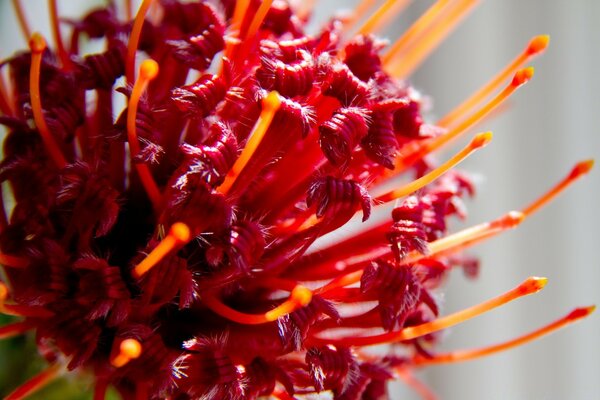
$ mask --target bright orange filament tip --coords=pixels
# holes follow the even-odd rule
[[[58,167],[62,169],[66,166],[67,162],[50,131],[48,126],[44,118],[41,101],[40,90],[40,76],[42,55],[46,48],[46,42],[43,36],[36,32],[32,36],[29,42],[31,53],[30,82],[30,99],[35,122],[41,137],[50,156]]]
[[[574,166],[568,176],[567,176],[539,198],[526,207],[522,212],[527,216],[529,216],[548,203],[573,183],[583,176],[590,172],[594,165],[594,160],[591,159],[580,162]]]
[[[132,360],[139,358],[142,352],[142,346],[138,340],[131,338],[122,341],[119,346],[119,352],[111,361],[111,365],[117,368],[121,368]]]
[[[139,141],[138,143],[136,120],[137,120],[137,111],[140,99],[148,84],[152,80],[157,76],[159,69],[158,64],[153,60],[149,59],[142,62],[139,71],[139,77],[135,82],[128,105],[127,114],[127,126],[128,140],[131,158],[134,159],[140,151]],[[135,163],[135,167],[146,192],[152,203],[155,211],[160,209],[162,200],[162,196],[147,164],[141,163]]]
[[[133,273],[136,278],[140,278],[145,274],[166,256],[186,244],[191,240],[192,236],[190,229],[186,224],[179,222],[172,225],[166,237],[148,254],[146,258],[135,267]]]
[[[545,51],[549,44],[550,40],[550,35],[537,35],[530,41],[526,51],[530,55],[540,54],[541,52]]]
[[[49,367],[16,389],[6,397],[3,400],[20,400],[29,396],[42,388],[54,380],[59,374],[62,368],[59,364],[54,364]]]
[[[242,152],[228,173],[224,181],[217,190],[222,193],[226,194],[231,188],[235,181],[246,165],[260,144],[273,120],[274,116],[280,108],[281,102],[278,92],[272,91],[262,100],[262,111],[252,131]]]
[[[141,34],[144,21],[147,13],[151,5],[153,0],[143,0],[135,17],[127,48],[126,69],[126,79],[129,84],[135,81],[135,58]]]
[[[392,332],[371,336],[352,336],[348,337],[327,339],[315,338],[310,339],[313,344],[325,343],[329,344],[345,346],[367,346],[409,340],[451,327],[488,312],[496,308],[521,297],[535,293],[541,290],[547,284],[547,278],[534,277],[530,277],[515,288],[499,296],[466,309],[434,320],[420,325],[405,328],[399,331]]]
[[[513,79],[511,84],[516,87],[518,87],[526,83],[533,77],[534,73],[534,68],[532,67],[527,67],[516,72]]]
[[[494,354],[531,342],[551,333],[588,316],[595,311],[595,306],[576,308],[565,316],[543,327],[529,333],[499,344],[476,349],[460,350],[447,353],[437,354],[430,358],[418,356],[413,359],[413,364],[421,366],[427,365],[459,362],[466,361]]]
[[[432,171],[418,179],[417,179],[402,187],[377,197],[376,200],[382,202],[388,202],[410,194],[432,182],[443,174],[457,165],[465,159],[476,150],[484,147],[491,141],[493,136],[492,132],[484,132],[476,135],[469,144],[449,160]]]
[[[208,293],[201,297],[207,307],[217,314],[222,316],[230,320],[241,324],[256,325],[271,322],[291,313],[296,310],[309,304],[312,299],[312,291],[305,287],[297,284],[292,290],[288,299],[274,309],[262,314],[249,314],[237,311],[224,304],[216,297],[212,293]]]

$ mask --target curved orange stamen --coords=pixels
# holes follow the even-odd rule
[[[458,312],[434,320],[420,325],[405,328],[399,331],[385,333],[371,336],[334,338],[330,339],[314,338],[308,339],[314,344],[324,343],[345,346],[365,346],[389,343],[413,339],[419,337],[451,327],[490,311],[496,308],[521,297],[535,293],[539,291],[547,284],[547,278],[531,277],[515,288],[499,296]]]
[[[447,13],[433,25],[431,30],[420,40],[399,58],[396,58],[397,62],[389,66],[388,70],[392,76],[399,77],[405,77],[411,75],[414,71],[433,51],[459,24],[479,2],[479,0],[465,0],[463,2],[450,7]]]
[[[122,341],[119,346],[119,350],[117,355],[112,358],[110,362],[112,366],[116,368],[120,368],[124,366],[132,360],[139,358],[142,352],[142,346],[138,340],[131,338],[129,338]]]
[[[585,160],[575,165],[569,175],[567,176],[542,196],[523,209],[523,213],[528,216],[534,213],[546,204],[553,199],[565,189],[580,178],[590,172],[594,165],[594,160]]]
[[[376,198],[376,201],[387,202],[406,196],[422,188],[435,180],[449,170],[453,168],[460,163],[475,151],[486,146],[492,139],[492,132],[485,132],[476,135],[470,143],[446,162],[420,178],[413,181],[400,188],[391,191]]]
[[[228,173],[224,181],[217,190],[222,193],[226,194],[231,188],[235,181],[246,165],[258,147],[265,135],[272,122],[275,115],[280,107],[281,99],[276,91],[272,91],[262,100],[262,110],[260,115],[250,134],[245,147],[240,155]]]
[[[55,364],[49,367],[16,389],[5,398],[5,400],[18,400],[23,399],[41,389],[48,384],[54,380],[58,376],[62,369],[61,365]]]
[[[291,292],[288,299],[274,309],[262,314],[249,314],[240,312],[233,309],[224,304],[212,293],[208,293],[202,296],[202,300],[208,308],[217,314],[237,323],[252,325],[262,324],[275,321],[280,318],[291,313],[296,310],[309,304],[312,298],[312,292],[307,288],[300,285],[296,285]]]
[[[130,84],[134,82],[135,78],[135,58],[138,46],[145,17],[151,5],[153,0],[143,0],[135,17],[127,48],[126,69],[126,81]]]
[[[239,40],[241,33],[240,31],[248,10],[250,4],[250,0],[237,0],[236,3],[233,16],[231,20],[230,27],[230,33],[232,37],[227,40],[226,43],[224,53],[224,57],[231,59],[234,50],[239,42]]]
[[[452,363],[467,361],[501,352],[531,342],[560,329],[568,325],[587,317],[596,310],[594,305],[589,307],[577,308],[565,316],[543,327],[526,334],[505,342],[490,346],[474,349],[453,351],[448,353],[437,354],[432,357],[428,358],[421,356],[416,356],[413,360],[413,364],[419,366],[423,366],[435,364]]]
[[[145,259],[134,268],[133,274],[136,278],[140,278],[145,274],[166,256],[170,253],[180,248],[186,244],[191,240],[192,236],[190,229],[186,224],[179,222],[172,225],[166,237],[147,255]]]
[[[34,33],[31,38],[29,44],[31,52],[30,82],[30,99],[35,122],[41,137],[50,156],[58,167],[62,169],[66,166],[67,162],[49,130],[43,115],[40,93],[40,75],[42,55],[46,48],[46,42],[42,35],[38,33]]]
[[[58,13],[58,6],[56,0],[48,0],[50,15],[51,25],[53,37],[56,47],[57,53],[61,62],[63,69],[67,70],[71,68],[71,61],[62,41],[62,36],[60,28],[60,23]]]
[[[18,20],[20,28],[26,41],[27,41],[31,38],[32,34],[26,17],[22,6],[20,0],[12,0],[14,10]]]
[[[532,38],[525,49],[501,71],[495,76],[485,85],[470,97],[438,121],[436,125],[441,127],[448,128],[453,126],[471,110],[485,99],[505,81],[527,62],[544,51],[547,47],[549,43],[549,35],[540,35]]]
[[[404,8],[410,4],[411,0],[386,0],[369,18],[358,30],[358,34],[367,35],[384,29],[390,21],[394,19]]]
[[[158,64],[153,60],[145,60],[140,67],[139,76],[134,85],[128,105],[127,114],[127,129],[130,154],[132,160],[136,157],[140,150],[137,134],[136,117],[139,102],[140,98],[150,81],[156,77],[158,73]],[[154,207],[155,211],[160,209],[162,200],[162,196],[147,164],[141,163],[135,163],[135,167],[146,192]]]

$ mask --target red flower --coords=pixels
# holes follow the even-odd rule
[[[60,365],[90,371],[96,379],[95,397],[100,399],[111,384],[126,398],[253,398],[272,394],[279,398],[329,391],[338,399],[385,398],[387,382],[424,365],[479,357],[524,342],[588,315],[594,308],[582,308],[527,336],[481,350],[445,354],[435,353],[436,332],[543,288],[545,278],[531,278],[504,294],[466,310],[440,318],[435,296],[448,270],[461,265],[470,276],[476,275],[476,261],[454,253],[517,225],[574,180],[590,170],[592,161],[581,162],[558,186],[523,210],[455,234],[447,233],[447,219],[464,216],[463,198],[475,192],[468,176],[448,170],[491,140],[491,132],[479,134],[451,160],[437,167],[428,155],[468,130],[532,77],[533,68],[518,69],[547,46],[547,36],[535,37],[520,58],[502,73],[514,79],[489,104],[480,101],[507,79],[500,79],[433,126],[423,122],[420,97],[403,78],[476,2],[440,2],[389,49],[374,35],[396,4],[388,1],[351,37],[356,18],[331,20],[315,37],[304,33],[310,10],[297,10],[285,1],[155,2],[144,0],[132,24],[112,7],[93,11],[73,26],[71,46],[65,47],[56,24],[56,2],[51,1],[57,48],[52,52],[39,34],[32,34],[29,52],[17,54],[2,65],[10,69],[12,91],[0,90],[1,123],[8,128],[0,177],[10,184],[16,205],[9,216],[0,208],[0,262],[5,267],[7,280],[0,284],[0,311],[24,318],[19,322],[0,328],[0,338],[36,330],[38,347],[53,366],[8,396],[15,399],[33,391],[60,372]],[[318,239],[345,226],[359,213],[363,222],[389,202],[398,202],[389,217],[367,228],[356,224],[348,238],[317,246]],[[106,40],[106,52],[80,57],[77,44],[80,36]],[[113,93],[124,94],[128,107],[113,121]],[[396,343],[388,356],[373,356],[363,346]],[[411,182],[391,190],[389,183],[400,176]],[[136,54],[144,57],[136,77]],[[126,86],[114,88],[123,74]]]

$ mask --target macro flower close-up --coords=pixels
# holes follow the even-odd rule
[[[122,0],[78,2],[5,0],[1,3],[0,120],[3,136],[0,189],[0,394],[5,399],[286,399],[597,398],[600,357],[595,303],[600,302],[594,243],[598,220],[593,168],[598,146],[592,122],[597,51],[578,38],[592,34],[593,1],[579,0],[563,10],[558,1],[398,0],[325,1],[277,0]],[[518,98],[541,78],[536,100]],[[504,361],[499,357],[516,353],[519,361]],[[522,109],[523,119],[505,119]]]

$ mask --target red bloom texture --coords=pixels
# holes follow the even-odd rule
[[[14,5],[31,48],[1,63],[10,74],[10,83],[0,82],[0,121],[7,129],[0,178],[10,185],[14,208],[0,207],[0,261],[5,273],[0,286],[0,311],[21,319],[0,329],[0,339],[34,330],[39,351],[51,366],[7,397],[23,398],[66,370],[84,369],[95,378],[94,399],[103,399],[110,385],[126,399],[253,399],[264,395],[284,399],[329,391],[335,399],[387,399],[387,382],[398,377],[422,392],[427,392],[410,374],[425,365],[473,359],[527,342],[589,315],[594,307],[583,307],[529,334],[489,347],[444,353],[435,350],[439,331],[543,288],[546,278],[531,277],[507,292],[467,309],[441,317],[436,296],[450,269],[462,268],[469,277],[477,276],[477,261],[462,250],[516,226],[593,167],[591,160],[578,163],[568,176],[525,208],[459,232],[448,233],[448,219],[465,216],[464,197],[475,194],[472,179],[452,167],[491,141],[491,132],[480,133],[449,160],[437,165],[430,155],[466,133],[533,76],[533,68],[522,66],[548,46],[548,36],[535,36],[522,53],[485,87],[440,121],[428,124],[422,116],[423,103],[406,78],[478,1],[467,0],[438,1],[391,46],[375,35],[408,1],[386,1],[378,9],[364,0],[353,15],[335,16],[313,36],[305,33],[312,6],[301,2],[241,0],[202,1],[144,0],[134,16],[129,2],[91,11],[78,21],[60,21],[57,2],[50,0],[55,45],[29,30],[18,1]],[[81,55],[78,44],[86,38],[106,45],[102,53]],[[389,344],[387,354],[369,352],[370,345]],[[58,21],[71,28],[71,40],[62,38]],[[346,237],[319,241],[324,235],[342,231]],[[360,17],[371,7],[375,10],[360,24]],[[125,99],[125,109],[117,110],[118,97]],[[373,215],[385,218],[363,225]]]

